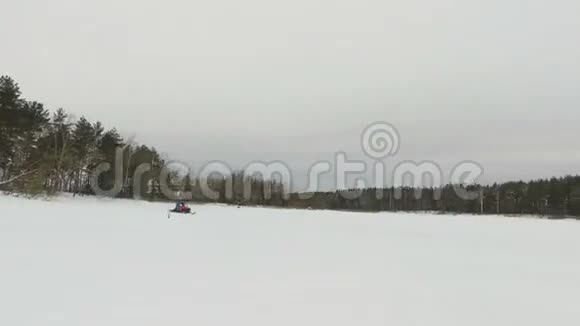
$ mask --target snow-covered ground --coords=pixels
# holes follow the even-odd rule
[[[168,325],[329,326],[406,325],[507,325],[580,325],[580,222],[469,216],[447,216],[244,208],[213,205],[193,206],[198,214],[167,219],[167,204],[88,198],[59,198],[49,201],[20,199],[0,195],[0,325],[13,326]]]

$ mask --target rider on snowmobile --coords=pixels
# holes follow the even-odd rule
[[[185,212],[187,207],[183,201],[177,201],[176,204],[176,206],[174,210],[176,212]]]

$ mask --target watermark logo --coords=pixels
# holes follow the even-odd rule
[[[378,122],[373,124],[372,124],[365,128],[361,136],[361,147],[365,154],[371,158],[378,160],[384,159],[390,156],[396,155],[399,150],[400,142],[400,136],[398,130],[390,124],[385,122]]]
[[[115,196],[129,187],[135,199],[155,187],[168,199],[192,200],[194,190],[208,200],[250,200],[257,196],[263,200],[268,200],[277,195],[284,201],[290,198],[295,177],[290,166],[284,162],[279,160],[270,162],[256,161],[248,163],[242,170],[234,170],[227,163],[220,161],[211,161],[196,171],[186,164],[175,161],[155,167],[155,162],[143,163],[137,166],[132,165],[132,142],[117,150],[114,162],[105,162],[95,168],[91,184],[93,190],[97,195]],[[451,185],[458,197],[468,200],[476,199],[479,194],[467,190],[469,185],[476,183],[483,173],[483,167],[476,162],[466,160],[457,164],[449,173],[445,174],[440,165],[432,161],[402,161],[390,171],[387,167],[387,160],[397,155],[402,145],[401,135],[396,127],[386,122],[377,122],[365,127],[360,136],[360,146],[362,151],[371,161],[349,159],[349,155],[342,151],[336,151],[333,161],[317,161],[311,165],[306,176],[307,180],[306,188],[295,192],[299,199],[307,200],[321,191],[321,177],[334,171],[332,177],[335,189],[346,199],[356,199],[364,190],[372,187],[375,191],[377,199],[383,198],[385,189],[390,187],[395,188],[394,199],[401,199],[404,187],[415,189],[415,198],[420,200],[425,189],[431,189],[435,200],[440,200],[442,188],[446,185]],[[114,182],[108,182],[108,189],[103,189],[100,181],[105,174],[114,175]],[[148,175],[149,184],[144,185],[142,181]],[[387,185],[386,178],[390,175],[391,184]],[[449,179],[445,180],[444,175],[449,175]],[[348,182],[354,177],[354,182]]]

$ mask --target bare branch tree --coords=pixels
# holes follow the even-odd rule
[[[0,186],[6,185],[11,183],[23,177],[36,173],[39,170],[37,169],[29,171],[20,174],[9,179],[5,181],[0,182]]]

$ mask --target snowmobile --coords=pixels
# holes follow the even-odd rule
[[[168,218],[170,218],[171,214],[171,213],[186,214],[195,214],[195,212],[192,212],[191,208],[184,203],[182,202],[177,202],[175,208],[168,211]]]
[[[184,207],[182,208],[176,208],[169,211],[173,213],[178,213],[187,214],[192,212],[190,207]]]

